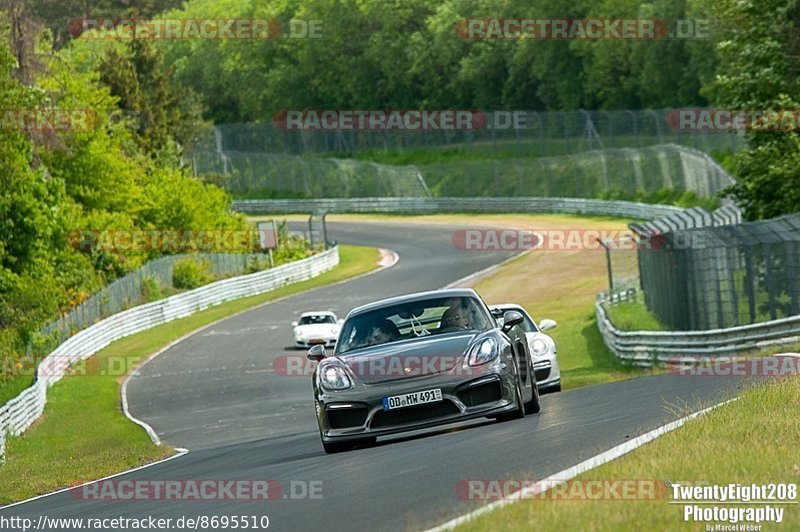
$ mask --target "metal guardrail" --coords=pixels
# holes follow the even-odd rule
[[[339,262],[338,246],[308,258],[261,272],[224,279],[199,288],[117,313],[75,334],[44,358],[37,369],[37,378],[33,385],[0,407],[0,464],[5,460],[5,434],[20,435],[44,412],[47,389],[61,379],[72,364],[86,359],[116,340],[189,315],[220,303],[265,292],[287,284],[310,279],[336,266]]]
[[[681,357],[692,356],[717,356],[751,354],[756,350],[766,347],[800,341],[800,315],[764,322],[727,328],[695,331],[668,332],[664,331],[621,331],[612,324],[605,310],[605,301],[598,300],[595,305],[597,324],[606,345],[620,361],[642,367],[667,364],[678,361]]]
[[[333,213],[402,213],[425,214],[463,212],[520,213],[560,213],[614,216],[641,219],[650,219],[684,211],[673,205],[650,204],[617,200],[547,197],[485,197],[473,198],[459,197],[419,198],[401,197],[367,197],[361,198],[291,199],[239,200],[233,202],[233,209],[248,214],[278,214],[305,213],[317,211],[327,211]]]

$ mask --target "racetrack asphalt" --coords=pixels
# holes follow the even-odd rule
[[[665,375],[635,379],[542,396],[542,413],[506,423],[484,420],[380,439],[376,446],[328,456],[323,451],[318,436],[308,376],[284,376],[272,366],[278,356],[303,356],[305,352],[292,348],[291,322],[304,310],[333,310],[342,317],[353,306],[394,295],[438,288],[508,258],[510,253],[460,251],[451,244],[454,227],[371,223],[329,223],[329,237],[340,242],[381,247],[396,251],[401,256],[396,266],[340,284],[322,287],[275,302],[222,321],[177,344],[146,365],[127,385],[130,412],[152,426],[166,444],[190,450],[185,456],[115,478],[119,480],[271,480],[275,499],[264,501],[232,500],[146,500],[112,501],[85,500],[67,491],[1,510],[0,516],[105,518],[118,517],[196,518],[200,516],[268,516],[270,530],[417,530],[429,528],[488,502],[461,500],[459,487],[471,479],[541,479],[684,415],[735,396],[746,383],[736,378]],[[309,484],[321,496],[308,498]]]

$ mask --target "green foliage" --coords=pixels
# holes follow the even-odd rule
[[[800,41],[797,37],[797,28],[800,24],[800,5],[798,1],[765,0],[757,2],[740,2],[732,0],[706,0],[706,7],[723,29],[715,42],[719,60],[716,77],[703,89],[718,107],[753,111],[762,110],[796,110],[800,108],[800,70],[797,59],[800,54]],[[731,165],[739,183],[730,190],[745,210],[745,216],[750,219],[771,218],[782,214],[800,211],[800,136],[796,125],[783,131],[747,131],[747,148],[735,156]]]
[[[249,257],[247,264],[246,273],[256,273],[263,270],[268,269],[270,265],[268,256],[262,257],[254,257]]]
[[[173,269],[173,286],[177,289],[193,289],[202,286],[211,282],[214,278],[210,261],[192,257],[188,257],[175,262]]]
[[[160,12],[179,6],[182,0],[137,0],[133,2],[129,0],[94,0],[90,2],[83,0],[38,0],[32,3],[33,13],[44,22],[53,34],[56,47],[60,48],[68,43],[76,36],[74,24],[76,20],[84,18],[116,18],[136,16],[141,19],[151,17]]]
[[[279,239],[279,247],[273,251],[274,264],[278,265],[305,258],[311,255],[314,252],[308,248],[308,241],[301,236],[290,234],[285,220],[278,225]]]
[[[177,160],[180,150],[197,141],[204,130],[196,96],[189,90],[170,83],[171,72],[162,65],[163,52],[146,40],[136,39],[129,42],[124,52],[112,47],[98,66],[102,81],[109,87],[112,94],[118,98],[120,107],[138,118],[134,132],[134,137],[141,150],[155,159]]]
[[[563,18],[601,17],[606,18],[660,18],[671,21],[690,18],[695,13],[687,1],[579,0],[454,0],[444,3],[434,0],[365,0],[353,3],[330,0],[285,1],[253,0],[249,2],[191,0],[163,16],[189,18],[258,17],[279,19],[287,32],[290,19],[323,21],[323,38],[282,38],[257,41],[207,40],[175,40],[163,42],[166,62],[173,68],[175,82],[198,92],[215,123],[267,121],[280,109],[334,108],[360,109],[383,108],[447,108],[522,109],[633,108],[705,105],[706,99],[698,91],[703,80],[711,77],[713,68],[711,42],[700,39],[671,39],[624,41],[467,40],[458,36],[455,25],[464,18],[503,17]]]
[[[35,55],[22,57],[31,68],[24,77],[18,70],[20,49],[10,46],[9,24],[0,13],[0,108],[5,112],[51,109],[80,112],[85,119],[80,127],[62,129],[14,127],[8,119],[0,130],[0,317],[0,349],[5,353],[39,352],[49,346],[38,335],[39,328],[85,300],[107,282],[138,267],[158,251],[132,253],[110,250],[79,250],[71,244],[72,231],[134,229],[201,229],[245,227],[242,216],[229,212],[229,195],[211,185],[201,183],[179,168],[176,158],[154,158],[148,147],[138,142],[131,121],[120,120],[121,100],[88,65],[94,64],[80,50],[54,51],[47,37],[28,36],[35,46],[24,51]],[[162,81],[169,78],[155,55],[142,52],[142,64],[149,64],[150,76],[141,75],[144,96],[162,95],[179,94]],[[168,123],[166,134],[179,138],[188,121]],[[25,20],[27,3],[22,3],[14,21]],[[164,145],[175,145],[175,141],[161,138]],[[151,297],[158,295],[146,287]]]
[[[147,276],[142,281],[141,289],[143,302],[152,302],[161,299],[163,296],[162,290],[159,282],[157,278],[152,276]]]

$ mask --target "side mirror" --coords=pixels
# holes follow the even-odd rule
[[[345,320],[342,318],[341,318],[337,320],[337,324],[340,328],[343,325]]]
[[[291,321],[291,325],[292,327],[296,327],[298,326],[298,322],[297,321],[293,321],[292,323]]]
[[[522,323],[525,317],[519,312],[514,310],[510,310],[503,314],[503,321],[502,332],[508,332],[512,328],[517,325]]]
[[[544,319],[539,322],[538,326],[540,330],[542,332],[553,329],[557,326],[557,322],[551,319]]]
[[[307,354],[307,358],[310,360],[318,361],[318,362],[322,360],[326,357],[326,353],[325,346],[321,344],[317,344],[310,348]]]
[[[504,313],[503,313],[502,309],[498,308],[494,308],[496,309],[492,309],[491,312],[492,316],[497,319],[502,317]]]

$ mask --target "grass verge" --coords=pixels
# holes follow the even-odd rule
[[[587,485],[582,481],[653,480],[658,487],[665,481],[687,485],[704,485],[800,483],[800,460],[797,453],[797,436],[800,432],[800,419],[796,411],[796,399],[800,394],[800,378],[792,377],[746,390],[739,400],[719,408],[610,463],[579,476],[567,485]],[[534,527],[545,530],[706,530],[706,522],[683,521],[683,504],[668,504],[672,499],[672,490],[654,490],[656,498],[647,500],[556,500],[544,494],[484,515],[462,526],[458,530],[524,530]],[[780,505],[784,509],[782,522],[778,525],[764,524],[763,530],[800,530],[800,508],[796,505]],[[758,507],[763,505],[733,505],[718,506]],[[715,523],[709,523],[713,530],[730,530],[726,528],[714,528]],[[565,493],[578,493],[570,487]],[[738,523],[733,529],[740,530]]]
[[[48,402],[42,417],[20,437],[10,437],[7,441],[7,463],[0,467],[0,504],[5,504],[108,475],[170,456],[174,451],[165,445],[155,447],[143,429],[129,421],[121,411],[119,387],[124,375],[164,345],[202,326],[266,302],[299,292],[347,279],[374,269],[380,257],[375,248],[341,245],[340,250],[340,263],[336,268],[313,279],[285,286],[266,293],[225,303],[192,315],[119,340],[97,353],[81,371],[63,379],[48,390]]]
[[[640,291],[636,300],[622,301],[615,304],[606,306],[606,311],[609,318],[616,328],[623,331],[657,331],[666,330],[663,324],[659,321],[657,317],[648,310],[644,301],[643,295]]]

